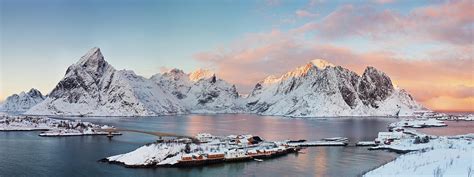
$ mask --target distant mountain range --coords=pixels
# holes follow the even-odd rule
[[[22,92],[18,94],[14,94],[8,97],[2,105],[0,105],[0,111],[18,113],[24,112],[28,110],[32,107],[43,101],[45,98],[39,90],[33,88],[29,91],[25,93],[26,92]]]
[[[195,113],[254,113],[266,115],[277,115],[297,117],[342,116],[398,116],[411,115],[413,111],[426,109],[418,103],[405,90],[394,87],[389,76],[373,67],[367,67],[362,76],[340,66],[336,66],[323,60],[314,60],[305,65],[278,77],[270,76],[258,83],[250,94],[245,97],[240,96],[235,86],[219,78],[213,72],[200,69],[191,73],[185,73],[181,70],[175,69],[146,78],[137,75],[131,70],[117,70],[106,61],[99,48],[93,48],[76,63],[68,68],[64,77],[48,95],[44,96],[38,91],[34,89],[27,93],[16,94],[7,98],[0,109],[7,112],[22,112],[34,115],[74,115],[97,116],[150,116]]]

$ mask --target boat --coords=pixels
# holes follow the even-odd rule
[[[263,162],[265,160],[261,159],[258,159],[254,158],[255,161],[259,162]]]

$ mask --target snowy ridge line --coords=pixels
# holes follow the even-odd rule
[[[241,96],[234,85],[218,77],[212,71],[200,69],[194,72],[186,73],[178,69],[174,69],[145,78],[130,70],[117,70],[106,61],[99,48],[94,47],[83,56],[75,63],[68,67],[64,76],[46,98],[34,90],[31,94],[44,99],[37,101],[21,101],[29,98],[12,99],[3,105],[2,109],[11,104],[9,112],[20,111],[27,115],[60,115],[93,116],[142,117],[166,115],[176,115],[194,113],[252,113],[263,115],[294,117],[309,117],[392,116],[396,117],[411,116],[417,111],[426,110],[423,106],[416,102],[408,92],[393,85],[391,79],[384,73],[369,65],[365,70],[362,75],[320,59],[314,60],[283,75],[269,77],[257,83],[251,92],[246,98]]]

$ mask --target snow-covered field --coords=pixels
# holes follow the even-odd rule
[[[122,163],[128,166],[144,166],[157,165],[158,163],[163,164],[167,163],[170,164],[176,164],[178,159],[181,159],[182,153],[186,145],[182,143],[155,143],[153,144],[145,145],[133,151],[123,154],[112,156],[107,158],[108,161]],[[167,160],[166,162],[164,161],[169,155],[174,155],[173,161]]]
[[[412,152],[401,156],[391,162],[365,174],[364,177],[382,177],[395,176],[406,177],[415,176],[454,177],[463,177],[461,176],[472,177],[474,174],[474,152],[473,143],[469,142],[468,144],[462,144],[454,143],[453,146],[460,146],[456,147],[433,148],[433,150],[428,149],[426,152],[420,151]],[[447,145],[451,147],[451,144]]]
[[[93,124],[89,122],[84,122],[76,120],[75,121],[69,120],[58,120],[45,117],[31,116],[20,116],[4,115],[0,115],[0,131],[41,131],[39,130],[45,131],[38,135],[43,136],[70,136],[93,135],[106,135],[109,133],[104,131],[100,131],[99,129],[104,128],[108,128],[110,127],[105,125],[103,126]]]
[[[386,141],[382,140],[380,145],[369,148],[373,150],[382,149],[386,149],[397,152],[410,152],[399,157],[395,160],[365,174],[366,177],[391,176],[433,176],[437,177],[444,176],[449,176],[456,177],[465,176],[472,177],[474,173],[474,132],[466,135],[448,136],[433,136],[420,133],[413,129],[404,130],[405,135]],[[389,128],[396,129],[403,127],[419,128],[426,127],[439,127],[446,126],[443,122],[433,119],[418,119],[414,120],[404,120],[390,124]]]

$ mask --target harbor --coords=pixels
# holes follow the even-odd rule
[[[262,162],[266,159],[271,159],[287,155],[292,153],[299,154],[297,153],[305,154],[299,150],[316,146],[349,146],[349,139],[344,137],[335,137],[325,138],[315,141],[308,141],[304,139],[294,140],[272,141],[268,141],[259,136],[247,134],[241,135],[215,136],[208,133],[198,133],[194,138],[186,137],[161,139],[154,143],[148,144],[128,153],[118,155],[105,158],[99,161],[122,165],[126,167],[133,168],[168,167],[189,167],[202,166],[214,164],[249,161]],[[369,140],[362,143],[356,143],[362,146],[374,145]]]

